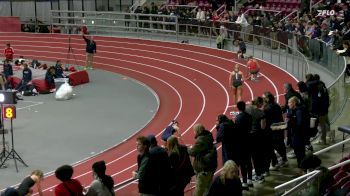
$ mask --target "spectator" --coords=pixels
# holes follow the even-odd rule
[[[267,135],[265,130],[266,128],[266,118],[262,108],[263,106],[263,99],[262,97],[258,97],[253,100],[253,101],[252,105],[250,105],[246,108],[246,112],[251,115],[252,119],[252,126],[250,134],[251,142],[252,154],[252,158],[255,170],[256,176],[254,180],[260,183],[264,181],[264,177],[263,174],[269,170],[265,166],[267,161],[266,157],[268,157],[267,151],[268,152],[269,152],[267,148],[266,147],[266,141]]]
[[[318,176],[318,180],[314,180],[309,186],[308,190],[304,193],[310,196],[326,195],[326,190],[334,184],[334,180],[328,168],[321,166],[321,161],[316,155],[310,154],[311,155],[307,155],[302,161],[301,164],[301,168],[308,173],[314,171],[314,170],[318,170],[322,173]]]
[[[187,149],[187,147],[179,144],[178,139],[178,138],[174,136],[170,136],[168,139],[167,144],[168,153],[171,167],[175,175],[174,176],[174,187],[173,187],[170,195],[175,196],[183,196],[184,194],[184,190],[187,185],[191,180],[191,179],[194,174],[193,168],[191,164],[190,158]]]
[[[233,152],[234,148],[233,144],[232,139],[234,136],[234,122],[227,117],[226,115],[222,114],[221,114],[217,117],[217,121],[216,128],[217,132],[216,141],[222,143],[222,157],[223,165],[226,161],[230,160],[233,160]]]
[[[245,102],[241,101],[237,102],[237,106],[239,113],[236,117],[235,121],[236,129],[235,128],[236,137],[240,139],[238,140],[236,146],[240,149],[238,154],[234,156],[236,156],[236,160],[234,160],[238,166],[239,166],[241,171],[242,181],[243,182],[242,186],[244,190],[248,190],[250,188],[247,186],[253,187],[252,179],[252,175],[251,152],[251,140],[249,136],[250,133],[252,129],[252,117],[245,111],[246,107],[246,106]]]
[[[13,60],[14,50],[10,45],[10,43],[7,43],[6,45],[6,49],[5,47],[4,52],[5,60],[11,61]]]
[[[42,171],[40,170],[33,170],[29,176],[23,179],[23,180],[19,186],[18,186],[17,190],[20,196],[25,196],[29,194],[30,196],[33,192],[33,190],[31,188],[35,185],[36,185],[39,196],[43,196],[43,193],[41,187],[41,182],[43,181],[44,177],[44,175]]]
[[[268,137],[266,143],[269,153],[270,156],[268,158],[270,159],[265,169],[267,169],[270,165],[270,160],[272,165],[272,170],[274,170],[281,166],[284,166],[288,164],[287,160],[286,149],[284,141],[285,135],[284,130],[272,130],[270,126],[274,123],[279,123],[284,121],[282,114],[282,110],[279,104],[275,102],[275,97],[269,92],[265,92],[263,96],[265,100],[266,104],[264,112],[265,112],[266,120],[266,126]],[[282,159],[283,160],[279,163],[275,153],[275,149],[279,155]],[[269,141],[271,141],[271,145],[269,145]]]
[[[154,186],[157,192],[156,195],[169,195],[170,191],[170,188],[173,183],[172,184],[173,177],[169,159],[167,151],[163,148],[159,146],[158,147],[157,141],[154,135],[150,135],[147,137],[150,142],[149,157],[149,167],[152,172],[152,186]]]
[[[309,116],[305,108],[300,103],[299,99],[295,96],[293,96],[288,100],[288,104],[289,108],[287,114],[287,116],[288,128],[290,132],[291,146],[293,149],[297,159],[297,165],[300,169],[301,167],[301,161],[304,159],[305,155],[305,142],[306,134],[309,128],[310,120]]]
[[[243,74],[239,69],[239,64],[236,64],[234,69],[231,73],[229,77],[229,85],[233,91],[233,104],[237,103],[237,102],[241,101],[243,88],[242,86],[244,81],[243,80]]]
[[[73,171],[73,167],[69,165],[64,165],[56,169],[55,174],[56,178],[60,180],[62,182],[56,186],[55,189],[55,195],[58,196],[65,196],[69,195],[82,196],[84,195],[83,192],[84,189],[79,181],[75,179],[72,179]]]
[[[328,90],[324,82],[320,80],[320,76],[316,73],[314,76],[315,81],[317,85],[315,90],[316,90],[312,95],[311,93],[312,99],[312,104],[313,104],[311,113],[316,116],[318,116],[320,133],[321,133],[321,139],[316,143],[320,143],[325,145],[327,143],[326,141],[327,133],[330,133],[330,124],[328,116],[328,109],[330,105],[330,99]],[[332,136],[331,141],[335,140],[334,139],[334,136]]]
[[[90,39],[86,38],[84,34],[82,34],[84,41],[85,39],[86,45],[86,65],[85,69],[89,69],[92,70],[93,68],[93,59],[95,53],[96,55],[96,43],[93,39],[93,36],[90,37]]]
[[[193,128],[195,133],[195,137],[196,141],[192,148],[189,149],[189,155],[194,157],[193,165],[196,175],[196,186],[193,196],[201,196],[207,193],[208,189],[213,177],[215,171],[217,167],[217,152],[215,147],[213,144],[213,137],[211,133],[205,129],[205,127],[201,124],[196,124]]]
[[[114,182],[112,177],[105,174],[106,170],[106,166],[105,161],[98,161],[93,164],[92,167],[94,178],[94,179],[89,188],[86,194],[88,196],[114,196],[115,194],[113,189],[114,185]]]
[[[285,96],[284,94],[285,100],[285,104],[283,108],[282,106],[282,111],[284,111],[285,112],[288,108],[288,100],[292,97],[294,96],[298,98],[298,100],[302,100],[302,98],[300,94],[296,91],[294,89],[290,83],[286,83],[284,84]]]
[[[343,40],[343,50],[337,50],[337,54],[341,55],[339,56],[344,56],[346,59],[346,73],[345,71],[346,77],[347,75],[346,82],[349,83],[350,81],[350,50],[349,48],[350,44],[349,40],[345,40],[344,42]]]
[[[141,136],[136,139],[138,155],[137,160],[138,166],[138,170],[134,172],[133,173],[134,178],[138,179],[138,186],[139,192],[141,196],[155,196],[157,192],[154,187],[153,185],[152,178],[152,173],[150,169],[149,159],[150,155],[149,150],[150,146],[150,142],[149,141],[146,137],[142,136]]]
[[[221,174],[215,178],[209,190],[209,192],[207,196],[218,196],[216,195],[225,196],[242,196],[242,186],[239,175],[239,171],[237,166],[232,160],[228,160],[224,165],[221,171]]]

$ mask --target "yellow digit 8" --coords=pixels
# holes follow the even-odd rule
[[[11,108],[6,108],[5,115],[7,118],[12,118],[13,116],[13,109]]]

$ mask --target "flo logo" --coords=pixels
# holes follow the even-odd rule
[[[317,17],[324,16],[330,16],[335,15],[335,11],[333,10],[317,10],[318,14]]]

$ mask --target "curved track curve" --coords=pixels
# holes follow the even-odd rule
[[[180,122],[183,139],[186,144],[194,143],[193,134],[191,129],[194,124],[200,122],[204,124],[209,130],[213,131],[217,115],[223,113],[228,115],[233,108],[230,89],[228,83],[229,74],[232,70],[235,63],[245,65],[243,61],[234,60],[232,52],[197,46],[193,45],[135,39],[94,36],[98,46],[94,62],[95,68],[122,74],[140,81],[150,87],[158,94],[160,102],[159,110],[152,121],[139,132],[112,148],[90,159],[80,162],[75,165],[74,177],[80,180],[86,186],[92,181],[91,168],[92,163],[98,160],[105,160],[108,165],[107,173],[113,176],[117,184],[131,178],[131,172],[136,169],[136,159],[135,138],[140,135],[154,134],[159,135],[172,119],[176,119]],[[66,59],[68,44],[68,36],[53,34],[0,34],[0,42],[9,42],[16,48],[16,55],[22,55],[26,57],[50,61],[54,61],[58,59]],[[261,61],[261,70],[262,76],[259,82],[245,81],[243,100],[250,101],[254,96],[259,96],[266,91],[270,91],[279,98],[283,91],[283,83],[288,82],[295,84],[296,80],[286,72],[271,65]],[[85,64],[85,44],[82,38],[78,36],[72,36],[71,41],[78,64]],[[52,189],[59,182],[50,174],[43,183],[43,189],[46,195],[53,195]],[[137,190],[132,191],[121,189],[119,195],[131,195],[136,194]],[[243,72],[248,71],[242,67]]]

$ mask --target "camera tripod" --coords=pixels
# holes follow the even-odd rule
[[[10,159],[13,159],[15,164],[16,169],[17,173],[18,171],[17,161],[21,162],[24,166],[28,167],[28,166],[19,155],[15,150],[14,147],[14,142],[13,125],[13,121],[12,119],[10,120],[11,124],[11,130],[10,128],[12,145],[10,152],[5,149],[4,148],[3,152],[7,151],[7,154],[3,160],[1,158],[0,167],[0,168],[4,166],[5,162]],[[4,140],[4,136],[3,134],[3,138]],[[4,146],[5,148],[5,144],[4,142]],[[5,140],[2,141],[5,142]]]
[[[71,64],[71,62],[70,62],[73,57],[74,61],[73,63],[76,63],[73,65],[78,65],[77,62],[74,52],[74,51],[71,45],[71,37],[69,34],[68,43],[68,48],[66,62],[66,67],[69,67]]]
[[[2,138],[3,146],[2,150],[0,154],[0,162],[4,159],[6,158],[9,153],[10,152],[6,149],[6,145],[5,134],[9,133],[8,132],[8,130],[5,130],[3,124],[3,120],[0,124],[2,125],[0,131],[2,135]],[[1,168],[7,167],[5,165],[1,165],[0,169]]]

